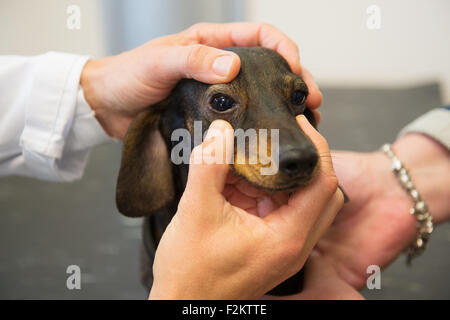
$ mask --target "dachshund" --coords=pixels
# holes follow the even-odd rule
[[[171,151],[176,143],[171,138],[174,131],[178,129],[185,129],[194,137],[195,121],[199,122],[204,133],[213,120],[222,119],[229,121],[234,129],[278,129],[278,154],[277,173],[269,175],[261,175],[261,164],[248,161],[235,161],[231,166],[231,171],[251,184],[267,192],[284,191],[292,191],[303,186],[313,179],[320,166],[319,155],[314,145],[297,124],[295,117],[303,113],[312,125],[316,126],[314,115],[305,105],[309,90],[302,78],[293,73],[284,58],[272,50],[260,47],[226,49],[239,55],[242,67],[237,77],[229,83],[209,85],[190,79],[183,79],[176,86],[169,97],[138,115],[130,127],[123,145],[122,160],[116,188],[116,204],[119,211],[127,217],[145,217],[143,227],[143,243],[141,255],[142,279],[145,285],[150,289],[153,281],[152,270],[153,260],[158,243],[164,231],[177,209],[178,203],[185,189],[189,167],[188,163],[174,164],[170,157]],[[280,284],[268,293],[274,295],[285,295],[299,292],[303,286],[302,270],[297,274]],[[235,157],[240,156],[247,160],[250,152],[248,147],[237,150],[235,141]],[[191,140],[190,151],[196,145]]]

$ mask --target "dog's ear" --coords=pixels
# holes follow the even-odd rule
[[[311,125],[315,128],[317,128],[317,123],[313,112],[307,107],[306,106],[304,113],[303,113],[306,118],[307,118]]]
[[[148,110],[141,113],[132,124],[124,141],[120,171],[118,177],[116,191],[116,204],[119,211],[126,216],[133,217],[146,216],[168,205],[174,198],[175,192],[173,178],[172,167],[167,146],[162,136],[159,128],[160,124],[160,113],[164,106],[168,102],[164,101],[163,105],[153,106]]]

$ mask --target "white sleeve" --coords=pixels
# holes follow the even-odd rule
[[[81,178],[86,165],[90,148],[103,142],[111,140],[105,133],[96,119],[94,113],[86,102],[79,84],[82,69],[89,57],[62,53],[50,52],[42,55],[29,57],[13,56],[0,56],[0,176],[13,175],[31,176],[36,178],[54,181],[71,181]]]
[[[421,116],[412,122],[402,129],[398,136],[399,137],[411,132],[421,133],[430,137],[437,141],[450,150],[450,111],[447,106],[447,108],[437,108],[430,111]]]

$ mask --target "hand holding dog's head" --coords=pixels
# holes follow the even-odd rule
[[[256,143],[259,148],[253,149],[255,142],[246,143],[245,149],[235,148],[235,160],[232,168],[235,173],[254,185],[268,191],[291,190],[303,185],[312,179],[318,168],[318,154],[314,146],[297,124],[295,116],[305,114],[311,123],[315,124],[313,115],[305,106],[308,93],[307,87],[301,78],[292,72],[284,59],[274,51],[262,48],[231,48],[241,57],[241,70],[238,76],[228,84],[209,85],[192,80],[184,80],[179,83],[169,98],[140,115],[131,127],[125,142],[122,163],[117,186],[117,203],[119,210],[126,215],[133,216],[146,215],[165,206],[177,198],[177,194],[183,193],[186,176],[172,164],[169,156],[172,145],[171,136],[175,129],[186,128],[194,137],[195,121],[201,121],[204,132],[215,119],[223,119],[231,123],[234,129],[251,130],[268,129],[267,136],[266,155],[270,155],[274,142],[270,137],[271,129],[278,129],[279,135],[278,145],[279,157],[276,174],[262,175],[260,170],[268,164],[237,161],[237,158],[248,160],[253,152],[261,153],[259,137]]]

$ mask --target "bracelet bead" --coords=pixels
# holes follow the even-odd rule
[[[417,235],[415,240],[407,249],[407,264],[411,264],[412,259],[423,253],[427,245],[427,243],[433,230],[432,216],[429,213],[427,204],[422,200],[419,193],[415,187],[408,171],[403,165],[403,164],[393,151],[390,144],[386,144],[381,147],[381,149],[391,160],[391,169],[403,188],[411,197],[414,202],[414,206],[410,210],[410,214],[415,216],[416,222]]]

